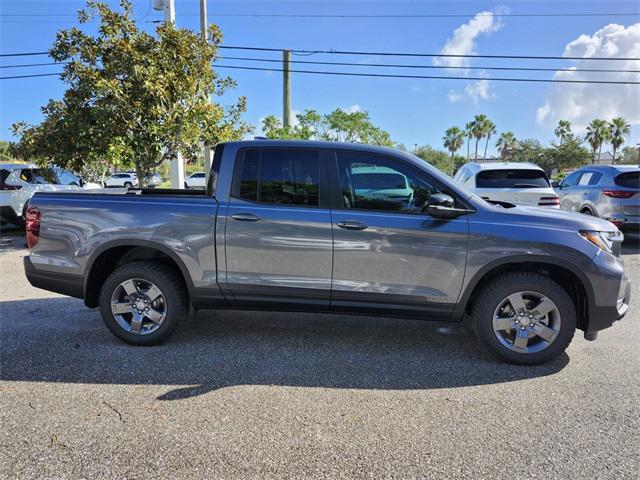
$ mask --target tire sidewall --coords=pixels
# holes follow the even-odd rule
[[[478,299],[474,308],[474,329],[481,342],[488,350],[511,363],[533,365],[547,362],[562,354],[572,340],[576,327],[576,314],[575,307],[571,299],[564,289],[554,281],[542,275],[534,274],[515,274],[502,276],[487,286]],[[551,345],[539,352],[531,353],[519,353],[505,347],[498,339],[493,330],[493,315],[500,302],[509,295],[521,291],[532,291],[548,297],[554,302],[559,311],[561,319],[561,326],[558,335]]]
[[[119,338],[130,344],[139,345],[151,345],[160,343],[167,339],[175,329],[180,319],[184,317],[186,311],[185,306],[185,293],[179,286],[175,274],[168,268],[156,262],[136,262],[117,268],[107,279],[100,290],[100,309],[103,320],[111,332]],[[166,303],[166,316],[161,326],[154,332],[144,335],[128,332],[121,328],[111,311],[111,298],[116,288],[124,281],[133,278],[137,278],[148,281],[156,285],[164,295]]]

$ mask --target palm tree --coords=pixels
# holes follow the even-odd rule
[[[566,139],[572,135],[571,122],[566,120],[559,120],[558,125],[554,131],[554,134],[559,138],[561,146],[566,140]]]
[[[483,114],[478,115],[474,115],[474,119],[471,123],[471,129],[472,135],[475,139],[475,155],[474,160],[477,160],[478,154],[478,146],[479,142],[485,135],[486,122],[490,120]]]
[[[585,138],[591,147],[593,155],[592,163],[595,163],[596,155],[596,150],[598,153],[598,160],[600,156],[602,145],[609,137],[609,126],[607,122],[601,119],[594,119],[587,127],[587,133]]]
[[[463,146],[465,138],[466,133],[459,128],[454,126],[447,129],[443,138],[444,143],[444,147],[450,151],[451,155],[451,167],[453,171],[454,165],[453,159],[456,152]]]
[[[487,149],[489,141],[492,135],[496,135],[497,131],[495,124],[491,121],[487,119],[484,126],[484,135],[486,136],[486,140],[484,152],[483,159],[486,159]]]
[[[610,124],[610,142],[612,146],[613,150],[612,157],[613,155],[612,163],[615,164],[616,157],[616,153],[619,147],[623,144],[625,140],[625,136],[629,135],[631,126],[625,119],[621,117],[613,118]]]
[[[470,147],[470,139],[472,138],[473,134],[472,129],[473,127],[472,122],[468,122],[465,126],[465,132],[467,140],[467,161],[469,161],[470,153],[469,149]]]
[[[502,132],[496,143],[496,147],[500,153],[500,158],[502,159],[506,158],[508,154],[516,148],[517,144],[517,140],[513,132],[507,131],[509,132]]]

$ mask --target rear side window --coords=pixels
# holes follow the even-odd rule
[[[588,171],[583,173],[579,180],[578,185],[583,186],[587,185],[592,186],[597,184],[602,176],[602,173],[598,172]]]
[[[478,172],[476,179],[476,188],[543,188],[550,187],[546,174],[542,171],[533,169],[529,170],[523,169],[505,169],[501,170],[489,170]]]
[[[640,171],[631,172],[623,173],[615,177],[614,181],[616,185],[628,188],[640,189]]]
[[[0,172],[0,185],[4,185],[5,182],[10,173],[10,171],[5,169],[1,169]]]
[[[239,198],[262,203],[284,205],[319,206],[319,185],[320,163],[319,152],[311,150],[266,149],[261,151],[257,150],[250,150],[246,151],[241,171],[239,194]]]

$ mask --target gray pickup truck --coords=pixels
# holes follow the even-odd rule
[[[107,327],[122,340],[142,346],[165,341],[191,307],[200,308],[334,312],[422,319],[441,327],[470,323],[484,347],[508,362],[536,365],[556,357],[566,349],[577,327],[590,340],[627,313],[630,289],[620,256],[622,236],[613,224],[594,217],[539,208],[487,203],[420,159],[398,150],[353,144],[255,140],[217,145],[207,191],[140,189],[118,194],[82,193],[36,193],[27,211],[27,239],[31,252],[23,261],[31,285],[83,299],[87,307],[99,307]]]

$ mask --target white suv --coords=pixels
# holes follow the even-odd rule
[[[136,173],[123,172],[125,173],[115,173],[105,180],[105,187],[124,187],[128,188],[133,187],[138,187],[139,183]]]
[[[20,163],[0,163],[0,216],[3,220],[20,226],[23,225],[26,206],[33,195],[39,191],[75,190],[81,188],[82,180],[68,171],[57,168],[41,168],[36,165]]]
[[[485,200],[506,202],[521,205],[559,208],[559,198],[551,186],[548,178],[544,170],[535,164],[510,162],[495,162],[479,163],[471,162],[462,166],[455,175],[454,179],[474,192]]]
[[[197,172],[192,174],[186,179],[184,183],[186,189],[204,189],[206,186],[206,176],[205,172]]]

